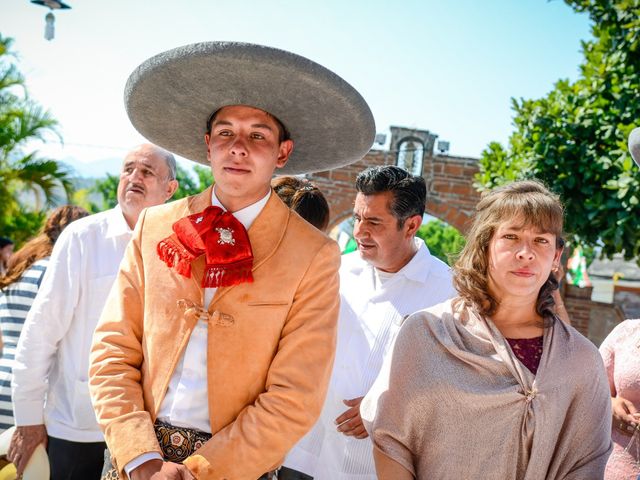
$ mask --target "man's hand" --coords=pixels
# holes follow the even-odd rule
[[[131,480],[195,480],[195,478],[188,469],[184,465],[171,462],[164,462],[158,459],[154,459],[146,462],[134,469],[131,473]]]
[[[343,403],[349,407],[343,414],[336,418],[335,423],[338,425],[337,430],[345,435],[354,437],[358,439],[362,439],[367,438],[368,434],[362,422],[359,408],[363,397],[358,397],[353,399],[343,400]]]
[[[18,426],[13,434],[7,454],[8,460],[12,462],[16,468],[17,472],[17,477],[20,478],[30,459],[34,451],[39,444],[43,444],[46,449],[47,441],[47,432],[44,425],[34,425],[30,426]]]

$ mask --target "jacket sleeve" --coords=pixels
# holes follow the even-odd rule
[[[16,422],[17,426],[44,424],[44,405],[48,387],[47,381],[56,356],[59,343],[67,333],[74,317],[74,313],[80,294],[80,279],[84,278],[80,259],[82,258],[81,243],[75,234],[68,230],[61,234],[55,245],[45,274],[33,304],[26,318],[17,347],[12,382],[12,397]]]
[[[339,272],[340,254],[335,242],[327,242],[317,252],[298,287],[282,331],[277,351],[268,372],[265,392],[259,395],[255,402],[241,411],[235,420],[213,436],[196,454],[186,459],[184,463],[198,479],[253,479],[278,466],[287,452],[313,425],[319,416],[324,401],[331,372],[335,350],[336,328],[339,306]]]
[[[128,462],[144,453],[151,452],[161,453],[154,431],[150,413],[145,410],[141,380],[141,370],[143,359],[142,338],[144,314],[144,278],[140,244],[146,211],[142,211],[132,238],[128,245],[115,282],[112,288],[94,334],[89,369],[89,384],[93,403],[98,421],[103,431],[115,466],[119,471],[121,478],[126,478],[122,469]]]

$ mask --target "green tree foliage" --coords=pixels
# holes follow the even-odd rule
[[[106,174],[108,175],[103,179],[96,180],[96,184],[92,187],[92,191],[101,195],[103,199],[103,203],[101,207],[104,210],[115,207],[117,203],[117,189],[119,181],[119,175]]]
[[[435,256],[450,265],[452,264],[457,254],[461,251],[465,244],[465,239],[455,228],[439,220],[432,220],[421,226],[415,235],[424,240],[431,254]]]
[[[69,172],[67,168],[53,160],[41,157],[35,152],[25,152],[27,143],[33,140],[46,140],[46,135],[55,134],[56,120],[46,111],[28,96],[25,87],[25,81],[16,64],[16,55],[11,49],[13,40],[0,35],[0,231],[2,235],[11,237],[19,245],[22,238],[28,238],[36,233],[44,217],[43,209],[53,206],[62,199],[68,199],[73,189]],[[24,205],[26,199],[34,205],[31,209]]]
[[[210,167],[207,167],[199,165],[194,165],[193,169],[197,177],[199,182],[198,191],[200,191],[212,184],[214,182],[214,178]],[[197,193],[196,191],[192,193]]]
[[[91,214],[100,212],[103,209],[98,205],[91,199],[91,195],[93,191],[93,188],[80,188],[75,190],[72,196],[72,203],[81,207],[88,211]]]
[[[176,176],[179,183],[179,187],[174,195],[173,199],[183,198],[200,192],[213,183],[213,177],[210,168],[198,165],[194,165],[193,169],[196,176],[196,179],[180,166],[178,166]]]
[[[42,211],[33,211],[20,207],[11,215],[7,216],[2,219],[2,227],[3,236],[8,236],[15,244],[15,250],[19,249],[24,243],[34,237],[40,229],[46,218],[46,212]]]
[[[194,168],[196,178],[181,166],[177,166],[176,177],[179,183],[179,187],[172,198],[174,200],[186,197],[200,192],[213,183],[213,177],[210,169],[203,166],[196,165]],[[117,203],[117,189],[119,181],[119,176],[108,174],[105,179],[97,180],[92,190],[102,195],[103,201],[102,209],[106,209],[113,208]]]
[[[640,0],[564,0],[577,11],[588,13],[593,23],[593,39],[582,43],[584,59],[577,82],[560,80],[544,98],[532,100],[512,100],[515,129],[506,148],[493,141],[483,153],[476,185],[483,190],[517,179],[537,177],[562,197],[566,209],[565,228],[572,241],[587,246],[601,246],[603,255],[609,256],[622,251],[626,259],[638,258],[640,251],[640,172],[628,154],[626,144],[628,135],[634,127],[640,126]]]

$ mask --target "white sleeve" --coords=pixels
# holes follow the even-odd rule
[[[12,389],[12,398],[16,425],[20,426],[44,424],[44,404],[48,385],[47,380],[57,353],[58,344],[68,331],[78,301],[83,274],[81,261],[82,255],[80,239],[69,230],[62,232],[55,245],[48,266],[33,304],[28,314],[19,339],[13,368]]]
[[[162,456],[156,452],[149,452],[140,455],[132,460],[124,466],[124,469],[128,478],[131,479],[131,472],[135,469],[148,461],[152,460],[157,459],[163,460]]]

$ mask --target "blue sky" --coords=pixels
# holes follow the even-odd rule
[[[74,165],[81,174],[98,176],[118,168],[118,162],[130,147],[144,140],[127,120],[122,99],[123,87],[130,72],[149,56],[184,44],[209,40],[229,40],[259,43],[289,50],[307,57],[335,71],[360,91],[373,110],[378,132],[387,133],[390,124],[430,130],[451,143],[452,155],[477,157],[491,140],[505,142],[512,131],[510,97],[538,98],[548,92],[559,78],[576,79],[581,58],[580,41],[590,39],[590,22],[586,15],[576,13],[560,0],[484,0],[415,1],[341,0],[307,1],[245,0],[125,1],[67,0],[73,9],[56,12],[56,38],[50,42],[43,39],[45,8],[23,0],[3,0],[0,12],[0,33],[14,38],[31,96],[49,109],[59,121],[64,145],[53,142],[38,146],[41,152]]]

